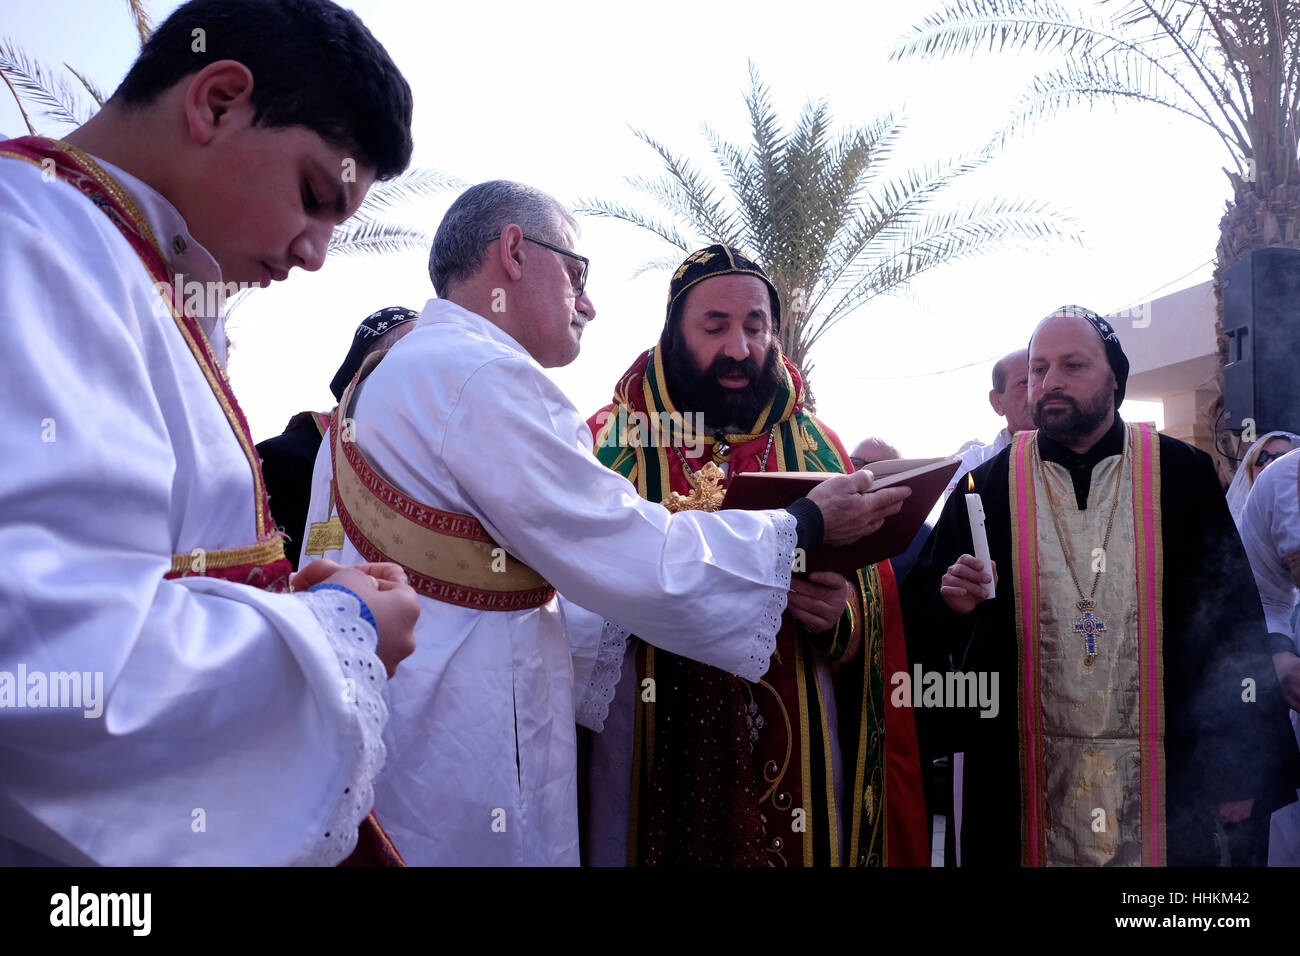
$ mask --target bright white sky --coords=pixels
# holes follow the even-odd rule
[[[559,6],[510,0],[487,5],[355,0],[353,7],[402,68],[415,94],[415,164],[436,167],[467,182],[507,177],[540,187],[566,202],[593,196],[630,199],[653,211],[624,184],[625,175],[657,175],[659,161],[628,129],[642,128],[675,150],[710,161],[699,127],[705,121],[734,141],[747,142],[747,59],[755,60],[788,126],[809,97],[826,97],[839,124],[868,122],[887,110],[904,110],[910,122],[895,163],[926,164],[979,148],[1008,115],[1034,64],[1026,59],[982,57],[974,61],[888,63],[888,52],[901,34],[939,5],[933,0],[895,2],[711,5],[673,0],[648,6],[577,0]],[[986,402],[993,359],[1025,343],[1035,320],[1070,301],[1107,313],[1207,278],[1228,189],[1223,148],[1203,127],[1153,107],[1075,111],[1018,139],[970,185],[972,196],[1025,195],[1047,200],[1080,220],[1085,243],[999,252],[939,269],[917,280],[904,295],[880,298],[852,314],[821,341],[813,356],[818,412],[850,446],[870,433],[886,437],[907,457],[949,454],[968,438],[991,439],[1001,424]],[[299,273],[241,304],[230,320],[232,380],[258,440],[278,432],[294,411],[332,407],[328,384],[360,319],[384,305],[422,306],[432,294],[423,250],[398,256],[330,260],[318,274]],[[661,241],[617,221],[587,220],[577,248],[592,259],[589,288],[598,312],[575,364],[552,374],[586,415],[608,401],[617,378],[661,330],[669,270],[631,277],[641,264],[671,251]],[[45,66],[73,65],[111,93],[139,49],[124,0],[41,0],[5,10],[4,34]],[[405,219],[432,234],[453,193],[408,210]],[[0,133],[26,132],[5,90],[0,91]],[[1157,406],[1125,403],[1126,418],[1160,418]],[[156,0],[149,7],[160,22],[178,3]],[[1120,337],[1155,333],[1119,327]]]

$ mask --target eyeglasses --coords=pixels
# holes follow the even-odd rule
[[[1275,460],[1288,453],[1292,449],[1277,453],[1271,453],[1265,449],[1260,452],[1256,459],[1255,464],[1257,468],[1262,468],[1267,465],[1270,461]]]
[[[868,463],[865,459],[855,456],[850,456],[850,461],[854,468],[860,470],[865,467]]]
[[[580,296],[584,293],[589,267],[589,259],[564,248],[526,234],[521,234],[524,239],[549,249],[569,258],[576,260],[581,266],[581,271],[579,276],[573,284],[573,289],[575,296]],[[502,237],[499,235],[487,240],[485,244],[493,242]]]

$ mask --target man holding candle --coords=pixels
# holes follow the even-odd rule
[[[1288,639],[1268,633],[1251,573],[1209,459],[1193,447],[1118,417],[1129,366],[1113,328],[1094,312],[1067,305],[1041,322],[1030,340],[1029,399],[1039,431],[1019,433],[1009,447],[971,473],[972,496],[951,496],[903,595],[915,654],[937,669],[1000,673],[1018,693],[991,719],[949,714],[955,749],[965,753],[961,858],[964,865],[1245,865],[1262,862],[1270,811],[1295,799],[1300,766],[1277,676],[1287,685],[1297,661]],[[991,560],[972,555],[971,506],[983,506]]]

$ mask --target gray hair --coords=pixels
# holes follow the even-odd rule
[[[477,273],[483,262],[486,245],[499,235],[507,225],[514,224],[535,237],[562,246],[561,227],[567,224],[576,235],[579,226],[572,214],[554,198],[530,186],[503,180],[496,180],[475,185],[461,194],[447,211],[434,237],[429,258],[429,272],[436,294],[445,298],[452,285]]]

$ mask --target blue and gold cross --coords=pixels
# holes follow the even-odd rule
[[[1076,606],[1083,613],[1083,617],[1075,622],[1074,630],[1084,636],[1087,653],[1084,664],[1091,665],[1097,653],[1096,640],[1096,634],[1106,631],[1105,625],[1102,620],[1094,616],[1092,612],[1095,607],[1092,601],[1080,601]]]

